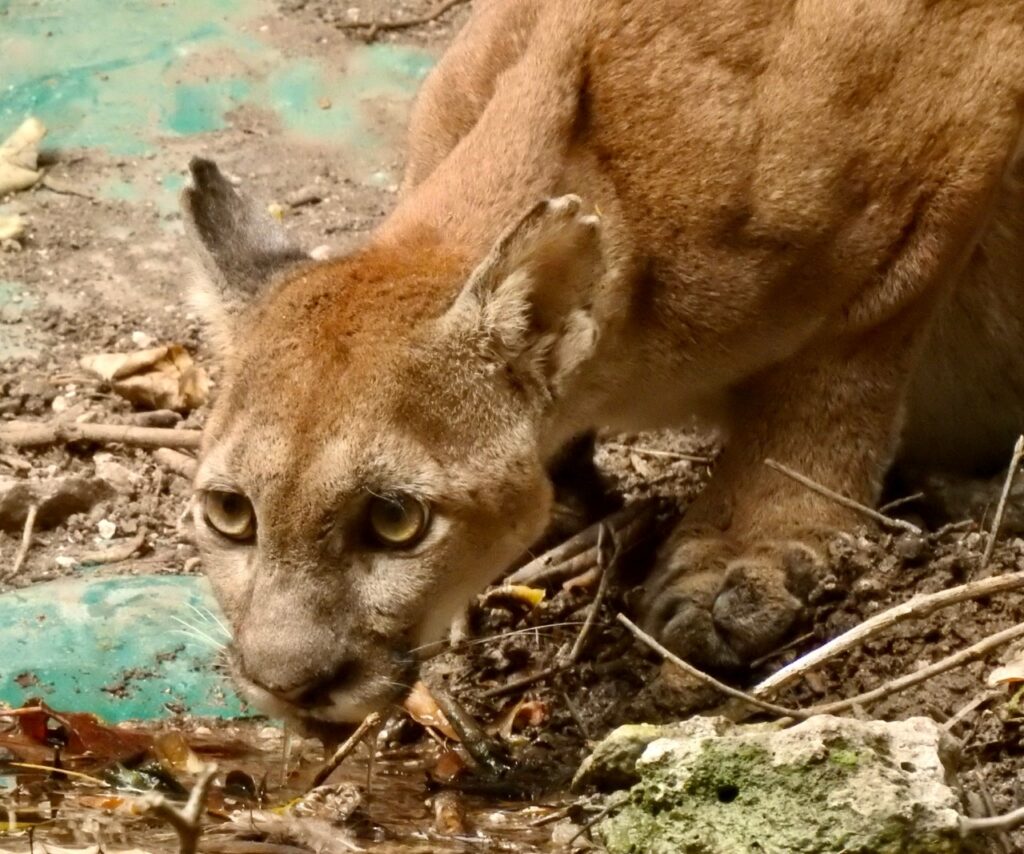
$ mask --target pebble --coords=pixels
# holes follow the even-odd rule
[[[108,519],[104,518],[97,523],[97,528],[99,536],[105,540],[109,540],[113,538],[117,530],[116,524]]]

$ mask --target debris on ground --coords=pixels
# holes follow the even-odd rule
[[[79,361],[81,367],[109,383],[114,391],[137,406],[149,409],[185,412],[197,408],[207,400],[209,392],[209,380],[204,369],[195,365],[192,358],[181,344],[172,344],[126,353],[102,353],[83,356]]]

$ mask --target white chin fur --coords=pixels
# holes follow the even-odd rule
[[[357,724],[372,712],[378,710],[382,704],[355,700],[346,693],[339,691],[332,692],[330,696],[333,705],[306,709],[280,699],[266,690],[236,676],[236,681],[249,703],[261,712],[271,717],[292,721],[306,720],[340,724]]]

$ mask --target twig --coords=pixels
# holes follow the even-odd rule
[[[890,501],[878,508],[881,513],[885,514],[897,508],[919,500],[925,497],[925,492],[917,492],[912,494]]]
[[[82,565],[90,565],[94,566],[114,563],[129,559],[145,544],[146,532],[144,528],[133,537],[108,548],[84,553],[77,558],[77,564]]]
[[[927,595],[917,595],[902,603],[877,614],[781,669],[764,680],[752,689],[753,695],[761,697],[776,694],[819,664],[863,643],[900,622],[910,619],[923,618],[945,607],[972,599],[1018,590],[1024,588],[1024,571],[983,579]]]
[[[315,776],[310,787],[310,790],[323,784],[330,776],[354,750],[370,731],[377,727],[381,720],[381,713],[373,712],[363,720],[345,742],[341,744],[330,758]]]
[[[677,656],[637,626],[636,626],[625,614],[619,613],[616,619],[632,633],[637,639],[694,678],[731,697],[780,716],[801,719],[809,718],[814,712],[783,707],[761,699],[728,685],[697,669]]]
[[[510,755],[503,744],[487,735],[476,720],[444,689],[430,685],[430,693],[437,705],[459,737],[460,741],[475,762],[492,775],[500,778],[506,775],[513,767]]]
[[[603,526],[613,535],[622,554],[627,553],[647,535],[655,516],[655,503],[646,501],[638,501],[611,514],[521,567],[505,579],[505,583],[538,586],[557,582],[580,574],[596,565],[600,559],[597,544]]]
[[[865,705],[899,692],[985,655],[1002,645],[1024,635],[1024,623],[1019,623],[1009,628],[990,636],[956,653],[950,655],[920,670],[909,673],[888,682],[874,689],[840,701],[816,705],[804,710],[809,714],[833,714],[860,705]]]
[[[16,447],[34,447],[82,440],[105,444],[117,443],[141,447],[195,449],[200,445],[201,431],[143,427],[128,425],[54,422],[50,423],[24,422],[13,421],[0,426],[0,442]]]
[[[37,504],[32,504],[28,507],[21,540],[10,569],[4,576],[4,580],[10,580],[18,575],[26,559],[31,546],[39,507]]]
[[[830,489],[794,470],[772,459],[765,459],[764,464],[770,468],[792,479],[818,494],[831,499],[842,506],[860,513],[887,527],[904,531],[918,535],[922,534],[921,529],[905,520],[896,519],[885,515],[863,504]]]
[[[162,794],[150,793],[140,799],[140,804],[144,810],[152,812],[171,824],[179,838],[179,854],[196,854],[199,840],[202,832],[201,822],[208,794],[217,770],[216,764],[207,764],[200,773],[184,807],[180,809],[172,805]]]
[[[1024,452],[1024,434],[1018,438],[1014,447],[1010,464],[997,507],[990,534],[982,557],[981,568],[985,568],[988,564],[992,555],[999,531],[1002,524],[1008,498]]]
[[[168,447],[157,448],[153,453],[154,460],[164,468],[189,480],[194,478],[199,462],[193,457]]]
[[[345,21],[335,23],[336,28],[345,30],[368,28],[370,37],[381,31],[390,31],[419,26],[436,20],[456,6],[469,0],[445,0],[432,10],[422,15],[396,20]]]
[[[590,605],[582,627],[567,655],[558,657],[554,664],[542,670],[488,690],[482,693],[481,697],[487,699],[504,696],[530,686],[567,670],[578,662],[592,631],[598,614],[605,598],[611,576],[619,553],[618,544],[603,520],[598,525],[597,560],[601,575],[597,591]],[[606,534],[612,543],[612,556],[606,559],[604,546]]]
[[[1024,805],[1004,814],[983,818],[977,818],[961,816],[959,822],[962,833],[981,832],[1002,832],[1014,830],[1024,824]]]
[[[618,442],[603,442],[601,446],[629,452],[634,452],[642,455],[709,465],[714,461],[713,457],[706,455],[692,454],[632,445]]]

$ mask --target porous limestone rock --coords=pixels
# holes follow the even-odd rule
[[[958,799],[948,784],[953,749],[937,725],[923,716],[899,722],[865,721],[821,715],[783,730],[776,725],[735,725],[722,718],[697,718],[667,727],[632,726],[618,729],[599,745],[578,776],[577,783],[613,785],[635,780],[624,801],[594,828],[610,854],[920,854],[959,854],[983,850],[959,831]]]

